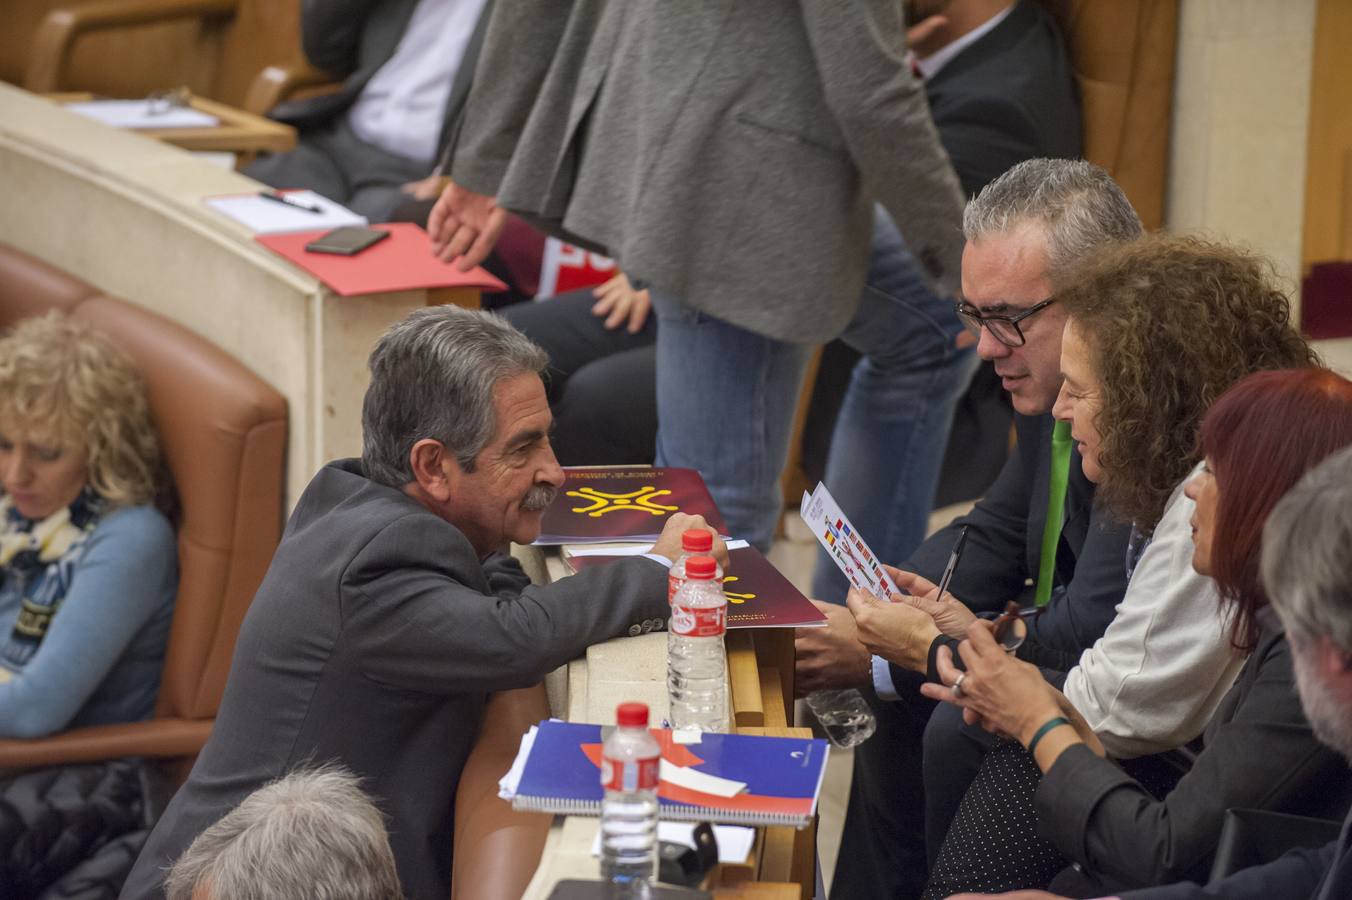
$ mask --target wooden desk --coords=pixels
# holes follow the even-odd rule
[[[220,119],[220,126],[214,127],[148,129],[132,129],[137,133],[189,151],[210,151],[249,154],[261,152],[285,152],[295,149],[297,141],[296,131],[293,127],[218,102],[198,97],[190,97],[189,104],[192,108]],[[95,99],[91,93],[57,93],[42,95],[45,99],[58,104],[85,102]]]
[[[388,327],[429,302],[477,303],[477,291],[404,291],[344,298],[258,243],[247,228],[212,211],[203,197],[257,192],[261,184],[142,133],[112,128],[73,113],[34,94],[0,83],[0,181],[5,195],[0,207],[0,239],[104,290],[178,321],[228,352],[283,394],[288,402],[287,509],[293,505],[318,468],[335,458],[359,455],[362,446],[360,411],[369,376],[365,361],[378,338]]]
[[[615,705],[625,700],[638,700],[665,714],[668,703],[666,683],[666,631],[594,644],[584,656],[551,675],[548,685],[552,711],[569,720],[613,724]],[[731,721],[737,733],[810,738],[811,730],[792,728],[793,628],[736,629],[727,636]],[[762,829],[748,865],[722,867],[715,875],[714,896],[720,900],[811,900],[815,883],[815,823],[808,828],[770,827]],[[590,853],[599,821],[594,817],[559,817],[551,828],[536,873],[522,897],[526,900],[544,900],[560,879],[599,877],[599,860]],[[537,548],[515,548],[527,570],[548,581],[567,576],[567,568],[555,553],[543,553]]]

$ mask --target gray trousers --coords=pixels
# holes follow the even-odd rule
[[[434,163],[400,157],[360,140],[350,128],[344,113],[327,125],[302,132],[296,150],[262,156],[244,169],[244,174],[277,189],[310,189],[349,208],[373,222],[386,222],[395,207],[409,197],[400,190],[402,184],[424,178],[431,173]]]

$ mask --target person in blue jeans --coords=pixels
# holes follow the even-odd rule
[[[968,335],[955,312],[953,299],[936,294],[922,277],[889,215],[877,208],[869,272],[858,312],[840,340],[865,355],[855,366],[832,434],[824,484],[881,560],[903,559],[923,541],[955,408],[978,365],[974,339]],[[812,586],[813,597],[842,601],[849,584],[829,556],[820,548]]]
[[[500,311],[513,324],[546,349],[551,359],[551,397],[565,465],[644,463],[679,466],[699,457],[704,442],[717,443],[720,467],[701,470],[727,521],[765,523],[737,534],[760,547],[769,547],[780,502],[777,461],[786,456],[798,392],[781,389],[784,383],[800,384],[813,348],[764,338],[696,311],[657,290],[636,290],[626,284],[623,291],[605,287]],[[931,291],[888,213],[876,207],[868,273],[858,311],[841,338],[866,356],[855,369],[845,411],[837,422],[828,484],[843,486],[836,499],[869,513],[856,520],[863,532],[907,548],[920,543],[953,410],[977,364],[974,347],[959,347],[963,329],[950,301]],[[700,428],[658,433],[658,419],[702,423]],[[662,359],[674,367],[668,378],[655,376]],[[745,428],[725,428],[728,419],[744,422]],[[647,316],[649,302],[660,327]]]

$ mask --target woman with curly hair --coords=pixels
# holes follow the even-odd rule
[[[23,321],[0,341],[0,596],[0,737],[35,738],[71,727],[141,720],[153,714],[177,584],[177,552],[173,527],[152,504],[163,486],[160,456],[143,383],[130,360],[88,328],[57,313]]]
[[[1314,355],[1289,325],[1286,297],[1271,287],[1265,265],[1243,253],[1193,239],[1154,237],[1105,255],[1058,295],[1070,314],[1062,349],[1063,388],[1054,413],[1070,422],[1089,476],[1100,484],[1100,498],[1151,536],[1114,623],[1066,677],[1064,696],[1036,675],[1039,692],[1029,700],[1055,699],[1057,712],[1023,738],[1037,750],[1037,762],[1073,733],[1099,754],[1133,758],[1132,728],[1155,734],[1149,753],[1181,745],[1233,710],[1233,669],[1256,644],[1253,610],[1262,604],[1247,593],[1242,603],[1232,582],[1210,580],[1211,567],[1195,566],[1192,523],[1202,512],[1192,503],[1196,491],[1173,485],[1197,465],[1199,420],[1217,395],[1251,371],[1311,365]],[[953,890],[1042,885],[1067,861],[1038,836],[1032,801],[1042,771],[1019,743],[1002,743],[987,757],[943,844],[926,896],[943,897]],[[1136,878],[1164,880],[1199,866],[1215,836],[1181,818],[1179,830],[1127,829],[1147,840],[1125,856]],[[1188,715],[1203,714],[1195,731],[1179,733],[1173,745],[1158,743],[1159,721],[1178,716],[1180,695],[1193,697]],[[925,692],[961,702],[988,681],[944,664],[944,684],[959,683],[956,692],[935,684]],[[1128,702],[1115,698],[1110,730],[1097,716],[1103,684],[1124,686]],[[1147,569],[1195,586],[1190,591],[1138,589]],[[1165,788],[1178,778],[1164,778],[1156,759],[1129,762],[1128,768]],[[1275,434],[1245,435],[1251,442],[1288,441],[1301,430],[1277,426]],[[969,629],[961,658],[991,639],[983,629]],[[1296,403],[1297,391],[1286,391],[1284,403],[1312,415],[1316,402]],[[1345,398],[1331,408],[1342,415],[1352,440],[1352,409]],[[1298,478],[1303,467],[1292,466],[1293,472],[1272,474],[1271,481]],[[1338,443],[1337,435],[1312,441],[1315,446]],[[1136,679],[1154,686],[1146,692],[1131,689]],[[1260,527],[1266,508],[1250,505]],[[1239,555],[1257,555],[1253,540]],[[1026,711],[1015,701],[1008,711]]]

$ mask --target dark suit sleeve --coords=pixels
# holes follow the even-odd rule
[[[1294,688],[1288,645],[1284,640],[1272,644],[1264,659],[1251,659],[1262,666],[1250,683],[1243,678],[1233,691],[1246,690],[1232,718],[1208,733],[1205,747],[1191,769],[1162,801],[1158,801],[1121,769],[1078,745],[1061,756],[1039,784],[1035,799],[1041,829],[1061,851],[1112,882],[1159,884],[1199,875],[1215,851],[1225,811],[1231,807],[1271,809],[1322,782],[1335,790],[1347,771],[1334,754],[1317,741],[1303,715]]]
[[[1045,142],[1038,123],[1018,103],[996,93],[966,97],[959,102],[946,104],[942,116],[935,114],[941,140],[951,159],[966,195],[973,196],[987,184],[1019,162],[1042,155]]]
[[[631,626],[667,614],[666,569],[650,559],[630,559],[591,568],[551,585],[530,585],[515,560],[499,554],[489,558],[485,573],[491,594],[470,587],[479,566],[468,547],[448,554],[442,537],[428,535],[420,516],[406,516],[382,530],[355,558],[342,578],[343,640],[357,641],[363,674],[379,683],[406,690],[428,692],[494,691],[528,686],[581,653],[588,645],[627,633]]]
[[[1326,874],[1337,860],[1338,842],[1333,842],[1319,849],[1292,851],[1270,863],[1240,871],[1212,885],[1204,887],[1187,882],[1126,892],[1117,895],[1117,900],[1311,900]]]
[[[1126,554],[1131,528],[1115,521],[1097,506],[1092,511],[1087,534],[1076,562],[1073,576],[1064,589],[1056,591],[1043,613],[1029,620],[1029,635],[1017,654],[1019,658],[1043,668],[1064,672],[1077,664],[1083,652],[1102,636],[1114,618],[1127,587]]]
[[[1041,452],[1036,422],[1026,420],[1019,424],[1018,441],[994,483],[972,510],[926,540],[899,568],[917,573],[933,582],[939,581],[961,527],[970,528],[963,556],[950,584],[950,592],[975,612],[999,612],[1008,601],[1019,598],[1029,574],[1026,562],[1026,545],[1031,492],[1036,459]]]
[[[301,39],[305,57],[312,65],[338,78],[345,77],[357,68],[359,46],[366,19],[372,9],[381,0],[304,0],[301,16]]]
[[[904,29],[900,4],[887,0],[798,0],[826,101],[869,190],[891,214],[912,253],[946,294],[957,294],[963,241],[960,228],[963,202],[960,186],[934,126],[922,85],[911,75],[904,61]]]

